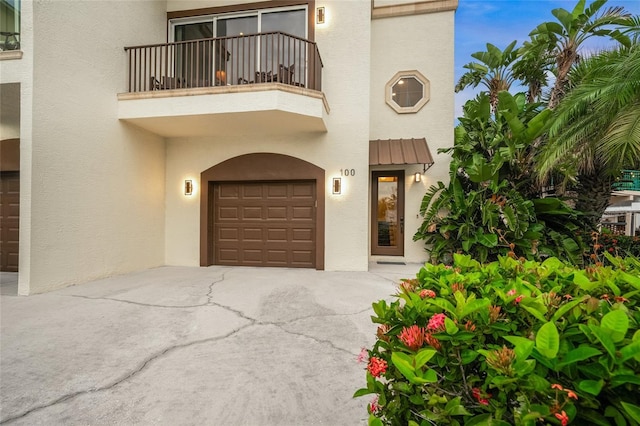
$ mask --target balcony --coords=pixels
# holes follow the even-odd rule
[[[205,39],[125,48],[128,59],[127,93],[118,94],[118,118],[165,137],[187,137],[213,135],[283,134],[327,132],[325,122],[328,106],[322,90],[322,62],[316,43],[280,32]]]
[[[619,192],[625,192],[629,191],[640,192],[640,170],[623,170],[621,175],[612,186],[613,190]]]

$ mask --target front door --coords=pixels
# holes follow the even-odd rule
[[[372,242],[371,255],[387,255],[404,256],[404,171],[399,171],[377,171],[372,173],[372,212],[371,216],[372,228]]]

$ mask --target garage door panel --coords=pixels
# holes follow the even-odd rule
[[[261,242],[264,238],[264,233],[262,228],[244,228],[242,232],[242,240],[246,242],[252,241],[257,242]]]
[[[241,187],[242,189],[242,199],[257,199],[261,200],[263,197],[263,186],[259,184],[246,184]]]
[[[298,242],[313,242],[313,237],[315,233],[315,229],[309,228],[296,228],[292,230],[292,240]]]
[[[310,183],[304,184],[300,184],[293,187],[292,196],[294,198],[315,198],[315,187],[314,183]]]
[[[238,199],[240,194],[239,185],[237,184],[227,184],[223,186],[225,187],[220,187],[220,189],[219,198],[224,199]]]
[[[223,220],[237,220],[239,219],[239,215],[238,213],[239,211],[237,207],[221,207],[218,211],[218,213],[217,218]]]
[[[275,183],[266,185],[267,191],[267,199],[284,199],[288,198],[288,194],[289,188],[287,185],[283,185],[280,183]]]
[[[293,207],[292,212],[292,218],[296,220],[314,220],[314,208],[311,206],[306,206],[302,207],[301,206],[297,207]]]
[[[242,207],[242,218],[245,219],[261,219],[262,217],[262,207],[258,206],[256,207]]]
[[[310,265],[313,263],[314,253],[311,251],[308,250],[304,251],[292,251],[292,262],[297,265]]]
[[[268,207],[267,209],[267,213],[266,218],[269,220],[286,220],[287,218],[287,207]]]
[[[273,242],[277,241],[282,242],[286,242],[288,238],[288,230],[285,228],[271,228],[267,230],[267,241]]]
[[[215,183],[214,188],[213,217],[214,221],[214,263],[228,265],[266,266],[315,267],[315,182],[311,181],[280,182]],[[230,228],[223,224],[234,220],[234,225]],[[233,233],[229,230],[222,232],[221,227],[234,229]],[[240,194],[236,199],[233,194]],[[225,194],[226,198],[219,195]]]

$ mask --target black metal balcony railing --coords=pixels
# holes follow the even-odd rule
[[[614,190],[621,191],[625,190],[630,191],[640,191],[640,170],[623,170],[621,177],[617,181],[613,183],[612,187]]]
[[[280,32],[214,38],[143,46],[125,47],[128,57],[128,92],[139,92],[183,88],[210,87],[277,82],[321,91],[322,61],[316,44],[304,39]]]

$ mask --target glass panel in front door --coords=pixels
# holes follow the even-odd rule
[[[403,255],[404,236],[403,187],[402,188],[403,180],[399,173],[376,173],[374,176],[374,200],[376,204],[372,215],[374,221],[373,234],[374,242],[371,254]]]

